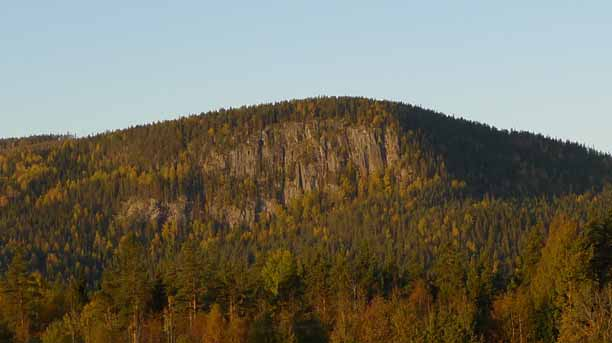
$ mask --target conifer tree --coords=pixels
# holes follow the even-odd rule
[[[18,251],[14,256],[6,274],[1,284],[2,308],[4,315],[8,320],[18,342],[28,342],[31,335],[31,330],[37,311],[37,305],[40,295],[37,283],[28,270],[28,266],[21,251]]]
[[[126,324],[129,335],[129,340],[133,343],[141,343],[142,323],[147,310],[151,295],[152,287],[144,256],[144,249],[132,233],[123,237],[120,244],[112,267],[104,274],[102,288],[103,292],[109,295],[120,317]]]
[[[187,241],[183,246],[177,257],[174,268],[174,275],[171,275],[174,284],[173,285],[176,289],[176,299],[187,309],[189,321],[189,327],[193,329],[193,324],[200,304],[198,299],[203,295],[206,286],[205,282],[206,272],[204,262],[194,246]]]

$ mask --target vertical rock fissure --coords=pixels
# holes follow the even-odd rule
[[[388,165],[387,157],[386,138],[386,134],[385,130],[381,130],[380,137],[380,143],[379,143],[383,165],[385,169]]]

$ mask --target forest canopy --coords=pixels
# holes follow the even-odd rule
[[[0,341],[17,342],[590,342],[612,342],[612,157],[581,145],[524,132],[506,131],[406,104],[362,98],[324,97],[221,110],[89,137],[49,136],[0,140]]]

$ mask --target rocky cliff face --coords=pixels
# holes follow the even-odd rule
[[[576,144],[557,141],[541,136],[520,132],[501,131],[491,127],[404,104],[356,98],[322,98],[292,101],[219,111],[158,125],[146,126],[97,138],[105,149],[101,154],[112,167],[134,165],[135,169],[157,175],[164,183],[158,192],[143,191],[145,197],[156,197],[172,203],[181,194],[194,203],[198,215],[234,225],[254,223],[278,206],[286,205],[303,194],[317,190],[333,192],[343,184],[343,177],[359,178],[392,168],[392,175],[405,186],[420,177],[425,179],[437,176],[444,182],[459,184],[464,195],[480,197],[486,194],[501,197],[559,195],[598,189],[611,180],[610,174],[611,158]],[[177,192],[181,178],[193,181]],[[99,150],[92,140],[93,152]]]
[[[242,183],[249,179],[255,189],[255,194],[249,197],[245,203],[222,207],[216,206],[214,198],[209,200],[209,211],[220,220],[235,226],[240,223],[252,223],[260,213],[270,212],[275,205],[285,204],[292,199],[310,191],[319,190],[332,191],[338,187],[340,175],[351,166],[361,176],[383,171],[386,167],[397,163],[400,158],[400,141],[396,127],[377,128],[354,124],[345,124],[339,121],[327,120],[326,121],[286,122],[270,126],[258,133],[250,135],[227,152],[227,148],[213,145],[206,152],[201,166],[206,175],[217,179],[222,178],[229,182]]]

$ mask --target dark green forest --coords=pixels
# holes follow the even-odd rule
[[[215,111],[83,138],[50,135],[0,141],[0,342],[86,343],[101,342],[215,342],[331,342],[336,343],[405,342],[612,342],[612,157],[581,145],[526,132],[506,131],[402,103],[347,97],[321,97]]]

